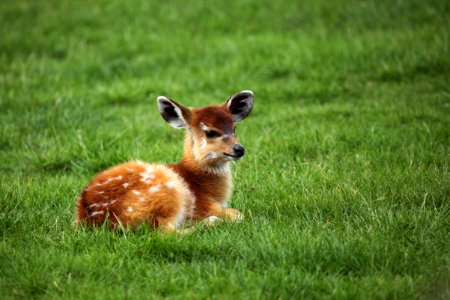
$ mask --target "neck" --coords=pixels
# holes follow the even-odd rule
[[[197,200],[198,211],[202,211],[201,207],[210,201],[225,206],[230,195],[232,186],[231,175],[228,162],[220,165],[212,165],[203,163],[197,159],[193,151],[193,142],[188,133],[185,142],[185,149],[183,157],[179,163],[169,166],[184,179],[195,196]]]

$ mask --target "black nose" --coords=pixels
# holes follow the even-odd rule
[[[245,150],[243,146],[239,144],[235,144],[233,147],[234,154],[239,157],[241,157],[245,154]]]

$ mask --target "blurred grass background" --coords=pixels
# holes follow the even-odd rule
[[[449,148],[450,108],[449,3],[445,1],[194,1],[121,1],[1,1],[0,7],[0,295],[4,298],[215,298],[304,298],[445,299],[449,297]],[[232,167],[236,183],[231,204],[246,214],[246,222],[236,225],[227,224],[181,237],[160,236],[147,228],[118,234],[102,229],[92,231],[72,229],[76,198],[90,177],[104,168],[131,159],[168,163],[176,161],[182,154],[182,132],[168,127],[157,112],[156,97],[163,94],[189,106],[202,106],[223,101],[232,94],[248,88],[255,92],[255,110],[238,128],[237,133],[249,154]]]

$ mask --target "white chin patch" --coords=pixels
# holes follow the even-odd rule
[[[226,174],[230,172],[229,163],[227,162],[224,164],[220,164],[222,165],[208,167],[207,170],[210,173],[218,175]]]
[[[208,154],[208,158],[210,159],[214,159],[218,158],[218,154],[215,152],[209,152]]]

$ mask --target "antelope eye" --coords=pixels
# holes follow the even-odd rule
[[[206,132],[205,130],[205,134],[207,138],[212,138],[220,136],[218,135],[220,134],[216,131],[210,130],[212,131],[207,130]]]

